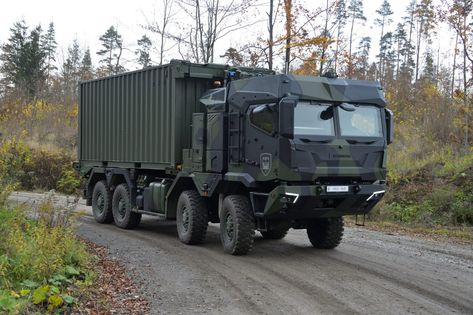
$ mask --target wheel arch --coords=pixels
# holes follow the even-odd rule
[[[91,207],[92,203],[92,194],[96,183],[102,180],[106,180],[105,171],[103,168],[95,168],[91,170],[86,183],[86,188],[84,193],[84,197],[86,200],[86,205]]]
[[[192,178],[184,175],[178,175],[171,186],[166,196],[166,210],[165,214],[167,219],[176,219],[177,204],[180,194],[185,190],[196,190],[196,187]]]
[[[126,169],[114,168],[97,168],[92,169],[89,176],[88,180],[86,184],[86,190],[84,196],[86,200],[88,206],[90,206],[92,201],[92,193],[95,185],[98,181],[105,180],[107,185],[112,192],[115,187],[122,183],[126,183],[127,184],[131,194],[131,199],[133,207],[135,204],[135,187],[134,182],[132,178],[132,174],[130,174],[130,170]]]

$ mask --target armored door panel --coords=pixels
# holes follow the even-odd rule
[[[277,178],[279,165],[278,161],[279,155],[278,149],[277,126],[277,111],[273,104],[258,105],[250,106],[246,115],[245,123],[244,156],[244,161],[247,172],[251,174],[256,180],[261,181],[271,180]]]

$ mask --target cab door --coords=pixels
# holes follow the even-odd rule
[[[245,131],[244,153],[244,163],[251,176],[258,181],[265,181],[274,179],[278,177],[279,156],[278,143],[278,110],[276,102],[267,104],[250,105],[247,111],[244,127]]]

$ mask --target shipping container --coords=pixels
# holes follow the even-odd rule
[[[133,167],[162,170],[175,167],[182,162],[182,149],[191,147],[191,126],[193,113],[206,111],[199,100],[203,93],[218,83],[222,84],[230,67],[225,65],[209,64],[201,65],[178,60],[174,60],[169,64],[79,83],[79,160],[82,170],[87,170],[87,166],[104,166]],[[250,73],[271,73],[262,69],[239,68],[239,71]]]

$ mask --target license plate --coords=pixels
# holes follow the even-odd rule
[[[328,186],[327,185],[326,190],[328,193],[333,192],[331,193],[345,192],[349,192],[349,186]]]

